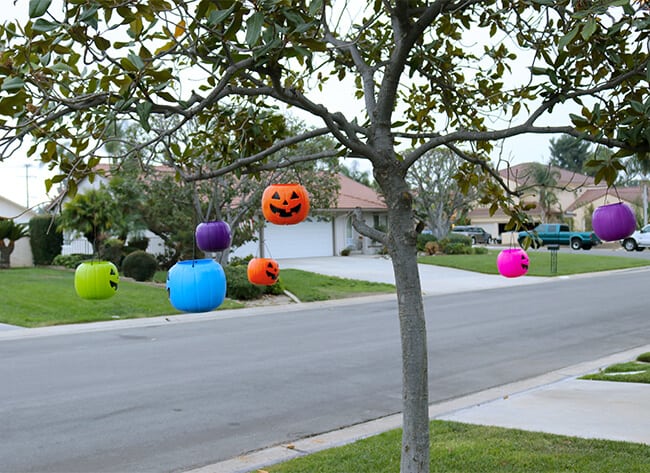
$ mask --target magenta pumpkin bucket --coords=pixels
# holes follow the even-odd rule
[[[223,251],[229,248],[231,243],[231,231],[228,223],[221,221],[210,221],[208,222],[200,223],[197,227],[195,233],[197,245],[203,252],[214,252]]]
[[[527,254],[523,249],[517,248],[509,248],[501,251],[497,258],[497,269],[502,276],[509,278],[513,278],[523,276],[528,272],[529,264],[529,258]]]
[[[619,202],[598,207],[593,213],[592,218],[592,225],[594,233],[603,241],[614,241],[624,239],[633,233],[636,228],[636,219],[634,213],[630,207],[623,203]]]

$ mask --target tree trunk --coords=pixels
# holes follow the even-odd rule
[[[6,269],[10,268],[10,256],[14,249],[14,243],[13,241],[9,243],[6,247],[3,242],[0,242],[0,269]]]
[[[392,260],[396,284],[402,352],[403,435],[402,440],[401,473],[424,473],[429,471],[429,429],[428,406],[428,358],[426,326],[417,260],[415,221],[412,208],[412,197],[404,179],[391,172],[380,184],[389,205],[388,217],[389,227],[388,249]]]

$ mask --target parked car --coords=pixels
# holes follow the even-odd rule
[[[602,243],[594,232],[578,232],[570,231],[569,226],[565,224],[540,224],[532,230],[519,232],[518,237],[519,244],[523,247],[527,239],[531,247],[536,248],[546,245],[568,245],[574,250],[582,249],[587,250]]]
[[[485,244],[493,242],[492,235],[483,229],[484,228],[473,226],[459,226],[452,227],[452,232],[464,235],[470,237],[473,245],[478,243]]]
[[[650,225],[647,225],[642,228],[634,232],[633,234],[621,241],[621,244],[625,250],[630,251],[643,251],[646,247],[650,247]]]

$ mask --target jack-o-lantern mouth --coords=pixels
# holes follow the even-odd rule
[[[290,217],[300,212],[302,204],[299,204],[294,207],[285,210],[285,209],[277,207],[272,204],[269,204],[269,207],[273,214],[277,214],[281,217],[286,218]]]
[[[266,274],[270,279],[275,280],[277,279],[277,274],[273,273],[269,271],[266,271]]]
[[[522,269],[524,269],[528,270],[529,267],[528,264],[526,264],[522,263]]]

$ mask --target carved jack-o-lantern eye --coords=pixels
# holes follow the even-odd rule
[[[304,187],[298,184],[277,184],[267,187],[262,198],[262,208],[264,216],[269,222],[282,225],[293,224],[299,223],[306,218],[309,212],[309,197]]]
[[[266,274],[270,279],[274,281],[277,279],[278,275],[278,266],[271,261],[267,264]]]

